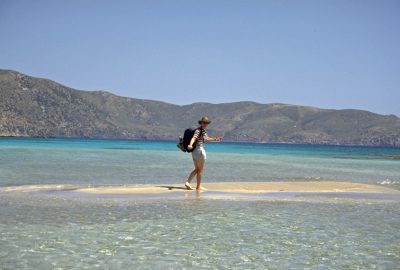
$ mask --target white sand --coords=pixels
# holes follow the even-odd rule
[[[381,193],[400,194],[400,191],[381,186],[375,185],[357,183],[322,181],[320,182],[230,182],[208,183],[204,183],[204,187],[209,191],[214,191],[230,193],[251,193],[255,194],[259,193],[282,192],[350,192]],[[104,186],[83,188],[79,188],[74,191],[78,192],[92,194],[153,194],[173,192],[182,192],[187,191],[182,184],[163,185],[136,185],[114,186]]]
[[[209,183],[205,182],[203,186],[209,191],[215,191],[227,193],[244,193],[251,194],[281,192],[345,192],[374,193],[396,194],[400,194],[400,190],[397,190],[382,186],[369,184],[345,182],[323,181],[313,182],[227,182]],[[66,184],[66,185],[58,184],[60,185],[28,185],[5,187],[0,187],[0,192],[28,192],[47,191],[68,190],[85,194],[162,194],[174,192],[186,192],[188,191],[183,184],[167,184],[129,185],[89,186],[81,185],[79,186]]]

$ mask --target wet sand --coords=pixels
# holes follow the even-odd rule
[[[324,181],[326,182],[230,182],[208,183],[204,183],[204,187],[209,191],[229,193],[243,193],[250,194],[284,192],[300,192],[304,193],[309,192],[338,192],[379,193],[400,194],[400,191],[376,185],[357,183]],[[136,185],[114,186],[103,186],[78,188],[73,191],[77,192],[91,194],[154,194],[187,191],[183,184],[174,184],[172,185]]]
[[[152,199],[184,199],[193,198],[243,200],[263,199],[310,200],[322,201],[322,198],[327,199],[356,199],[354,200],[366,199],[391,200],[400,201],[400,190],[392,189],[383,186],[367,184],[346,182],[320,181],[312,182],[229,182],[205,183],[204,186],[208,189],[203,192],[198,192],[194,190],[187,190],[183,184],[165,184],[167,185],[153,184],[119,185],[101,185],[97,186],[61,184],[55,185],[26,185],[18,186],[0,187],[0,193],[5,193],[19,195],[23,193],[29,193],[39,195],[46,195],[65,196],[72,198],[89,199],[88,203],[93,199],[97,198],[104,199],[108,198],[115,199],[138,199],[146,201]]]

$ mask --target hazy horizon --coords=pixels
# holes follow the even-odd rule
[[[400,4],[396,1],[282,1],[253,1],[244,3],[237,1],[166,1],[118,1],[111,4],[107,1],[46,1],[6,0],[0,2],[0,33],[3,38],[0,44],[2,68],[14,70],[32,76],[50,79],[70,87],[87,91],[104,90],[120,96],[161,101],[179,105],[186,105],[196,102],[221,103],[247,101],[262,103],[282,103],[332,109],[359,109],[387,115],[392,114],[399,116],[400,83]]]

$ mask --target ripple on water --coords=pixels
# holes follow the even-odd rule
[[[249,201],[205,200],[154,200],[150,201],[130,200],[100,199],[93,202],[53,196],[7,196],[0,196],[0,266],[5,269],[105,269],[136,269],[185,268],[284,269],[294,268],[299,269],[394,269],[398,266],[400,250],[398,243],[400,236],[400,206],[396,203],[347,201],[339,202]]]

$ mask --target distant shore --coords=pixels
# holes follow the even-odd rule
[[[156,139],[173,139],[182,134],[185,129],[196,124],[200,116],[206,114],[214,122],[210,128],[210,134],[217,133],[230,141],[269,143],[304,144],[394,146],[400,147],[400,118],[394,115],[384,115],[358,109],[329,109],[280,103],[270,103],[266,104],[249,101],[241,101],[222,103],[197,102],[185,105],[180,105],[159,101],[118,96],[109,92],[101,91],[87,91],[77,90],[46,79],[32,77],[15,71],[0,69],[0,84],[3,85],[0,106],[4,112],[4,116],[0,121],[0,136],[76,137],[93,138]]]
[[[73,137],[51,136],[29,136],[25,135],[5,136],[0,135],[0,140],[3,139],[41,139],[78,140],[115,140],[138,141],[158,141],[176,143],[178,136],[175,138],[136,138],[114,137],[92,137],[94,136],[86,137]],[[347,147],[354,147],[377,148],[400,148],[400,146],[392,145],[380,145],[358,144],[333,144],[303,143],[275,142],[246,141],[224,140],[223,143],[242,144],[251,144],[274,145],[279,145],[310,146],[324,146]],[[396,160],[400,160],[400,155],[393,158]]]

